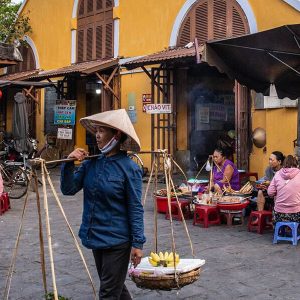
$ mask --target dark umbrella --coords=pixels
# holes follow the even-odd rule
[[[13,116],[12,132],[15,142],[15,150],[21,153],[26,152],[30,152],[30,146],[28,142],[29,125],[28,120],[28,116],[26,106],[26,97],[20,92],[18,92],[14,97],[15,103],[14,101]]]

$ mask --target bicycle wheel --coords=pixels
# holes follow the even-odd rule
[[[5,166],[1,171],[3,180],[4,190],[8,193],[10,198],[14,199],[18,199],[22,197],[26,194],[28,187],[28,178],[26,172],[21,168],[17,166]]]
[[[142,160],[136,153],[133,153],[128,155],[141,169],[142,171],[142,173],[143,178],[146,174],[146,171],[144,167],[143,161]]]
[[[40,153],[40,158],[44,159],[46,162],[50,161],[54,161],[59,159],[60,158],[60,154],[59,149],[55,146],[50,145],[48,146],[42,150],[41,155]],[[47,168],[50,169],[54,168],[59,164],[57,163],[50,163],[52,164],[47,164]]]

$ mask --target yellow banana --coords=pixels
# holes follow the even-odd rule
[[[168,257],[167,261],[170,262],[174,261],[174,257],[173,252],[170,252]]]
[[[180,260],[179,254],[175,253],[175,262],[179,262]]]
[[[166,251],[164,255],[164,260],[167,260],[169,255],[170,254]]]
[[[152,253],[150,255],[152,259],[154,262],[159,262],[160,260],[160,258],[157,253],[150,252]]]
[[[159,256],[160,260],[164,260],[164,254],[161,252],[159,252]]]
[[[156,267],[158,264],[158,263],[152,260],[151,257],[148,257],[148,260],[151,265]]]

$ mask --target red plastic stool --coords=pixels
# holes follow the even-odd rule
[[[273,229],[273,225],[267,223],[268,219],[270,222],[272,219],[272,212],[263,210],[264,211],[252,211],[249,217],[248,226],[248,231],[252,231],[253,229],[257,230],[257,233],[262,234],[264,229]],[[253,219],[257,220],[257,222],[253,223]]]
[[[157,207],[157,212],[160,213],[166,213],[168,210],[168,199],[167,197],[159,196],[155,196]],[[176,198],[171,198],[171,201],[176,201]]]
[[[204,226],[204,228],[208,228],[209,225],[216,224],[220,224],[220,216],[217,207],[212,206],[200,205],[195,205],[193,226],[194,225],[199,224],[203,224]]]
[[[5,207],[4,200],[1,196],[0,199],[0,215],[1,215],[6,211]]]
[[[10,203],[8,195],[9,194],[5,192],[0,195],[0,215],[5,212],[9,209],[10,209]]]
[[[190,201],[184,200],[179,200],[179,205],[178,205],[177,201],[172,201],[171,204],[171,208],[172,218],[179,221],[182,221],[182,217],[180,211],[179,206],[180,205],[184,218],[187,219],[191,218],[191,216]],[[169,219],[169,212],[167,208],[165,219]]]

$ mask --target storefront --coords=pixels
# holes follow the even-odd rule
[[[186,171],[195,171],[204,163],[215,148],[219,146],[221,141],[229,143],[232,150],[238,152],[234,156],[240,168],[248,169],[248,165],[250,126],[250,120],[248,112],[250,108],[249,95],[246,88],[244,88],[230,79],[225,74],[221,74],[216,68],[204,63],[196,64],[196,56],[195,46],[188,48],[179,48],[161,52],[136,60],[126,63],[128,69],[141,67],[151,79],[152,85],[151,103],[170,103],[173,111],[169,114],[162,114],[152,115],[151,130],[151,149],[169,149]],[[151,74],[146,70],[146,65],[151,65],[160,63],[160,67],[152,67]],[[233,132],[237,133],[237,146],[234,142]],[[227,134],[231,131],[231,137]],[[203,51],[203,47],[198,50]]]

